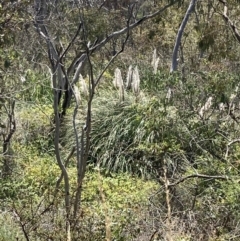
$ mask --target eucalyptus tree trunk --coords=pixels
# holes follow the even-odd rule
[[[198,0],[191,0],[191,1],[185,15],[183,20],[179,28],[177,36],[175,43],[174,50],[173,48],[172,62],[170,72],[173,72],[177,70],[178,60],[177,61],[178,56],[178,52],[180,47],[182,36],[184,32],[184,30],[186,26],[190,15],[194,9],[195,5],[197,1]]]
[[[51,79],[53,90],[53,97],[54,119],[55,126],[54,137],[54,143],[55,155],[58,165],[61,170],[62,175],[64,180],[65,197],[66,233],[66,241],[71,241],[70,220],[71,205],[70,202],[70,186],[68,173],[65,165],[62,159],[59,147],[60,133],[60,126],[61,118],[59,106],[61,96],[65,90],[65,98],[67,97],[66,93],[67,90],[66,75],[64,75],[64,70],[61,65],[61,56],[58,54],[55,43],[52,37],[51,37],[45,24],[45,19],[47,15],[47,9],[46,0],[35,0],[35,26],[38,32],[45,40],[47,45],[48,53],[48,57],[50,62],[51,68],[51,73],[52,79]],[[66,111],[63,107],[63,113]]]
[[[126,26],[117,31],[110,33],[102,39],[96,37],[96,41],[92,43],[89,41],[85,27],[84,17],[80,10],[79,22],[74,35],[60,52],[58,46],[62,47],[59,38],[62,36],[51,36],[48,26],[45,22],[49,21],[47,14],[47,5],[48,1],[44,0],[35,0],[35,27],[40,36],[44,39],[46,43],[53,90],[53,97],[54,119],[55,126],[54,131],[54,140],[55,156],[59,167],[61,171],[61,175],[56,184],[56,189],[53,197],[56,198],[56,194],[63,179],[64,187],[66,232],[66,240],[70,241],[73,229],[78,227],[77,223],[79,220],[79,211],[81,204],[82,183],[85,175],[86,167],[90,146],[90,139],[92,116],[92,103],[94,96],[95,90],[99,83],[102,76],[109,66],[120,53],[123,52],[131,30],[142,24],[145,21],[159,15],[171,6],[178,2],[179,0],[170,1],[170,3],[162,8],[150,14],[146,15],[132,23],[130,21],[133,15],[134,4],[129,9],[129,15],[126,22]],[[76,119],[79,106],[79,102],[74,91],[74,86],[79,79],[85,62],[89,67],[89,88],[88,101],[86,105],[86,114],[84,126],[80,127],[81,131],[79,134],[76,125]],[[75,104],[74,113],[72,119],[72,127],[74,131],[75,138],[73,148],[68,158],[63,161],[63,156],[59,147],[61,124],[63,117],[64,117],[72,99],[76,99]],[[91,58],[93,53],[98,51],[113,39],[122,36],[126,36],[120,48],[103,69],[97,78],[93,72],[93,67]],[[70,186],[69,176],[67,168],[67,164],[72,154],[76,156],[77,180],[76,186]],[[70,56],[70,49],[72,49],[77,37],[84,43],[82,49],[74,52],[72,59],[66,61],[66,55]],[[74,193],[69,191],[74,189]],[[65,26],[56,26],[60,28]]]

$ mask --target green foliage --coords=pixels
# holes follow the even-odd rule
[[[239,141],[239,77],[238,64],[233,62],[239,59],[239,48],[223,21],[215,12],[223,11],[221,4],[199,1],[183,36],[179,58],[180,73],[169,74],[169,63],[177,31],[188,4],[186,1],[139,27],[137,31],[132,31],[124,52],[103,75],[104,80],[96,91],[92,112],[91,154],[88,161],[89,167],[83,185],[80,220],[77,226],[78,232],[73,234],[73,240],[104,240],[106,231],[105,220],[109,217],[113,240],[139,240],[140,233],[145,232],[150,234],[144,240],[150,240],[152,229],[164,229],[167,209],[163,166],[167,164],[167,176],[169,183],[175,183],[185,177],[199,173],[208,175],[228,177],[227,180],[190,178],[170,187],[170,201],[174,230],[182,225],[183,229],[179,234],[177,240],[201,240],[229,240],[239,236],[238,224],[240,207],[239,202],[239,160],[240,156]],[[16,132],[9,144],[10,157],[15,163],[12,176],[5,178],[0,177],[0,197],[1,201],[0,240],[16,240],[21,220],[31,240],[65,240],[64,186],[62,182],[59,188],[59,192],[53,197],[57,180],[60,175],[60,170],[56,163],[53,146],[52,93],[49,71],[45,66],[49,64],[43,42],[33,33],[25,11],[32,2],[26,1],[10,1],[3,0],[0,4],[0,102],[0,131],[3,138],[8,127],[9,109],[12,100],[16,100]],[[126,26],[127,9],[108,10],[91,6],[84,8],[71,7],[64,1],[58,1],[58,5],[48,4],[49,15],[46,21],[54,40],[65,49],[75,32],[80,20],[83,24],[80,34],[65,57],[66,67],[78,53],[84,50],[88,41],[93,43]],[[119,102],[118,94],[111,85],[115,67],[127,68],[131,64],[137,64],[140,70],[141,92],[137,97],[129,91],[125,91],[125,101]],[[61,158],[64,162],[70,150],[75,145],[72,124],[72,107],[61,124],[60,143]],[[99,52],[96,50],[92,58],[94,77],[98,75],[109,60],[113,47],[121,48],[122,37],[114,39]],[[140,6],[135,6],[133,10],[136,18],[130,18],[130,24],[148,12],[154,11],[168,1],[161,1],[153,6],[152,1],[146,1]],[[76,181],[76,157],[73,156],[67,168],[71,187],[71,195],[75,193]],[[87,98],[83,98],[79,108],[76,125],[79,131],[85,122]],[[157,74],[153,74],[152,67],[148,64],[152,51],[156,46],[160,60]],[[229,16],[236,19],[239,15],[239,7],[230,0]],[[201,116],[200,111],[210,96],[213,104]],[[158,178],[160,185],[146,179],[140,179],[139,175],[149,178]],[[150,206],[147,200],[150,192],[155,204]],[[93,168],[96,163],[101,166],[101,175]],[[5,153],[1,153],[1,167],[3,163]],[[166,98],[169,88],[172,93],[171,97]],[[106,200],[101,197],[101,187]],[[220,102],[224,105],[222,110],[219,106]],[[153,221],[149,218],[153,212]]]
[[[40,152],[45,153],[43,152],[48,152],[52,153],[53,149],[53,145],[52,126],[52,113],[53,111],[51,106],[47,104],[32,104],[28,103],[30,104],[18,105],[19,110],[16,115],[17,123],[17,129],[15,137],[14,136],[15,140],[22,144],[27,145],[33,145],[38,148]]]
[[[167,79],[158,75],[150,75],[148,79],[143,79],[144,92],[139,101],[135,103],[130,94],[126,94],[126,101],[122,103],[116,103],[116,99],[110,100],[115,97],[107,92],[103,92],[98,99],[98,108],[95,108],[95,113],[93,125],[92,144],[92,156],[93,160],[97,160],[108,169],[119,170],[130,170],[133,172],[142,173],[154,172],[154,170],[161,168],[161,161],[164,156],[168,155],[175,158],[177,164],[183,156],[191,162],[198,163],[204,156],[209,158],[213,156],[220,160],[224,158],[224,150],[222,147],[227,144],[223,136],[216,132],[216,128],[225,131],[225,121],[219,122],[218,105],[224,95],[227,100],[235,90],[237,83],[237,76],[230,76],[226,85],[224,74],[219,73],[217,74],[211,73],[207,75],[199,76],[199,83],[203,84],[198,88],[194,79],[189,78],[184,86],[179,80],[177,76],[169,76]],[[208,96],[214,96],[213,109],[207,114],[210,119],[207,124],[198,116],[198,112],[205,103]],[[166,98],[167,88],[168,86],[172,88],[174,93],[169,103]],[[152,98],[145,94],[146,91],[151,91]],[[193,141],[192,136],[196,137],[199,141]],[[198,102],[202,102],[201,106]]]
[[[17,163],[15,170],[17,172],[21,171],[21,175],[17,177],[10,177],[10,179],[2,179],[0,183],[1,187],[0,198],[3,199],[19,200],[29,202],[25,198],[26,193],[28,193],[28,198],[37,201],[46,190],[52,189],[58,176],[59,170],[58,166],[53,161],[53,157],[47,154],[41,154],[40,156],[38,151],[35,147],[28,145],[28,147],[23,145],[15,144],[13,147],[14,152],[18,154],[14,156]]]
[[[153,72],[152,68],[147,68],[143,66],[142,65],[141,72],[141,89],[145,91],[143,92],[150,92],[151,94],[158,95],[159,98],[163,91],[163,90],[167,90],[165,89],[172,84],[171,82],[172,77],[169,73],[169,71],[165,69],[160,69],[155,75]],[[166,96],[165,92],[163,97],[162,95],[162,98],[165,98]],[[175,78],[174,81],[176,80]]]
[[[218,104],[225,95],[225,103],[229,100],[237,85],[237,76],[233,75],[229,76],[223,72],[197,73],[191,76],[183,84],[178,75],[169,75],[160,70],[156,75],[148,74],[142,70],[145,74],[142,82],[140,98],[136,98],[131,92],[125,92],[125,102],[120,102],[116,91],[105,83],[98,90],[94,104],[93,113],[93,122],[91,144],[91,160],[102,165],[103,180],[101,185],[97,173],[87,174],[83,189],[82,204],[84,216],[81,237],[88,241],[89,232],[95,240],[104,236],[105,228],[103,221],[106,215],[110,217],[112,224],[112,233],[114,237],[121,237],[126,230],[131,230],[131,237],[137,236],[139,232],[139,219],[145,215],[142,206],[147,205],[146,201],[148,190],[157,190],[154,183],[144,181],[120,172],[126,171],[147,177],[153,177],[157,175],[163,176],[163,159],[167,160],[168,174],[180,177],[198,172],[210,175],[225,175],[230,176],[237,175],[239,167],[235,159],[239,157],[239,151],[236,144],[230,147],[227,160],[225,158],[228,140],[220,133],[228,133],[229,138],[237,138],[239,131],[238,127],[227,113],[219,113]],[[51,202],[56,181],[61,173],[54,159],[49,142],[49,125],[52,111],[50,106],[46,104],[38,107],[29,108],[29,106],[19,105],[16,116],[19,124],[24,128],[18,130],[13,147],[16,161],[20,166],[16,167],[16,171],[21,170],[21,175],[1,182],[1,197],[7,207],[13,200],[16,209],[20,209],[24,205],[26,211],[19,213],[23,219],[30,219],[40,223],[37,233],[44,236],[43,223],[50,223],[49,217],[41,216],[41,222],[30,212],[31,208],[38,206],[42,199],[45,204]],[[199,223],[203,228],[204,223],[223,218],[225,213],[235,221],[238,217],[234,210],[239,210],[237,190],[237,182],[203,181],[197,179],[194,183],[190,181],[176,187],[178,202],[173,204],[173,210],[177,210],[179,203],[185,203],[183,208],[188,209],[193,207],[188,197],[195,198],[197,188],[197,196],[194,208],[203,221]],[[200,118],[198,112],[209,96],[214,96],[213,104],[206,118]],[[72,187],[76,180],[75,161],[73,157],[68,170]],[[107,214],[99,203],[100,198],[99,185],[103,187],[108,209]],[[61,226],[65,222],[61,219],[52,224],[57,228],[50,234],[61,239]],[[226,226],[223,222],[219,231],[223,236],[227,229],[234,227],[234,222],[227,222]],[[209,211],[211,218],[204,218],[204,210],[208,209],[209,202],[215,203]],[[166,96],[169,86],[173,89],[173,96],[167,101]],[[72,136],[66,135],[67,141],[63,153],[67,155],[68,141],[72,145],[70,140]],[[63,204],[58,197],[55,205],[60,209]],[[164,195],[158,198],[156,202],[164,202]],[[63,194],[63,188],[61,184],[59,195]],[[78,117],[84,116],[83,110]],[[228,129],[232,124],[232,131]],[[111,172],[117,170],[119,174]],[[27,199],[25,193],[29,193]],[[93,225],[92,229],[87,227]],[[83,119],[77,122],[82,123]]]
[[[80,238],[86,240],[98,240],[104,237],[105,227],[103,221],[106,215],[110,217],[111,227],[114,236],[117,240],[126,235],[137,235],[138,229],[132,227],[133,224],[139,222],[143,211],[143,207],[147,207],[147,199],[151,192],[157,188],[156,182],[142,180],[124,173],[116,175],[114,173],[107,176],[103,173],[100,180],[98,171],[87,172],[83,188],[82,205],[82,212],[84,216],[81,227],[79,227],[79,234],[73,234],[76,238]],[[56,182],[60,174],[60,170],[53,158],[46,154],[39,155],[37,150],[33,147],[15,146],[15,151],[18,152],[18,165],[21,165],[15,171],[21,171],[21,176],[7,180],[1,180],[0,199],[4,201],[4,205],[5,209],[17,212],[21,219],[22,223],[26,223],[25,227],[26,231],[31,238],[35,240],[45,240],[46,236],[51,237],[59,238],[63,237],[64,233],[61,225],[64,225],[64,220],[52,213],[55,209],[51,209],[45,213],[41,213],[52,201]],[[7,227],[14,224],[20,225],[16,217],[11,220],[6,219],[6,222],[0,231],[3,237],[9,237],[9,239],[18,232],[16,228],[12,228],[12,234],[8,236],[6,231]],[[76,171],[75,167],[68,168],[71,186],[76,182]],[[105,194],[105,204],[108,207],[107,212],[103,208],[103,202],[101,199],[100,186]],[[63,204],[58,195],[55,204],[59,211],[63,210]],[[60,184],[59,196],[64,192],[63,184]],[[53,226],[54,228],[47,233],[44,227]],[[31,232],[31,225],[35,225],[36,228],[34,233]],[[124,233],[131,228],[131,234]],[[74,187],[70,192],[75,192]],[[11,211],[7,214],[11,217]],[[55,217],[53,222],[51,216]]]
[[[49,75],[28,69],[24,73],[22,77],[24,81],[22,83],[24,91],[18,93],[18,97],[21,98],[22,101],[35,103],[38,104],[42,104],[44,105],[52,103],[52,96],[51,79],[50,75]]]
[[[156,183],[149,181],[142,180],[136,177],[132,177],[128,174],[121,173],[117,174],[112,173],[107,176],[103,174],[102,179],[99,179],[99,174],[95,172],[88,173],[87,172],[83,195],[83,209],[87,217],[95,219],[96,224],[100,226],[106,215],[110,218],[112,233],[116,240],[128,240],[135,235],[137,235],[138,231],[137,223],[142,219],[144,214],[142,207],[147,208],[147,199],[150,193],[157,188]],[[99,187],[102,187],[106,200],[107,201],[103,204],[101,199],[99,206],[99,198],[101,198]],[[107,214],[102,206],[107,205]],[[129,228],[131,232],[127,234],[126,232]],[[86,239],[88,240],[95,240],[94,239]],[[101,236],[94,236],[99,238]]]
[[[98,203],[97,197],[99,197],[99,187],[102,186],[108,203],[113,209],[119,209],[119,210],[136,207],[140,204],[147,203],[147,198],[150,192],[157,188],[156,183],[150,181],[146,181],[130,175],[126,173],[118,173],[120,174],[112,173],[108,173],[107,176],[104,172],[104,169],[102,169],[103,174],[101,174],[103,179],[101,183],[97,172],[91,172],[87,173],[86,178],[87,181],[85,182],[83,196],[83,202],[87,204],[94,203]],[[99,211],[103,208],[99,207]]]
[[[7,213],[8,212],[1,211],[0,220],[0,241],[9,241],[24,240],[22,235],[21,232],[20,228],[17,228],[15,222],[12,217],[11,214]]]

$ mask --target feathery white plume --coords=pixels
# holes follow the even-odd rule
[[[136,66],[133,71],[132,76],[132,90],[136,95],[139,94],[140,90],[140,79],[139,74],[138,67]]]
[[[202,117],[204,117],[204,114],[209,110],[212,105],[212,103],[213,97],[209,97],[205,104],[204,103],[204,107],[203,105],[199,112],[199,115]]]
[[[124,99],[124,86],[122,77],[121,72],[119,68],[116,68],[114,74],[113,85],[116,86],[114,87],[119,89],[119,96],[121,101],[125,100]]]
[[[154,66],[154,64],[156,60],[157,56],[156,51],[156,47],[153,52],[151,65]]]
[[[167,101],[171,101],[170,100],[172,96],[172,90],[169,86],[166,96]]]
[[[221,104],[220,102],[218,106],[219,108],[219,109],[221,112],[225,110],[225,104],[221,102]]]
[[[133,74],[133,69],[131,64],[128,69],[126,81],[126,89],[130,89],[131,87],[132,80]]]
[[[154,69],[154,74],[158,73],[157,72],[159,61],[160,60],[159,57],[158,57],[155,62],[153,67]]]
[[[115,88],[121,88],[123,85],[123,81],[120,69],[118,68],[116,68],[114,74],[113,84]]]
[[[157,56],[156,49],[154,49],[152,59],[151,66],[152,64],[154,74],[158,73],[157,72],[159,62],[160,58],[158,57]]]
[[[82,75],[80,73],[79,77],[80,89],[84,96],[88,96],[88,88],[86,83]]]

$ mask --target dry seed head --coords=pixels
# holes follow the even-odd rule
[[[170,101],[171,98],[173,93],[171,92],[173,92],[171,88],[169,86],[166,96],[167,101]]]
[[[139,74],[138,67],[136,66],[133,71],[132,78],[132,90],[136,95],[139,94],[140,90],[140,79]]]
[[[151,65],[152,65],[153,68],[155,66],[156,58],[157,60],[156,47],[153,52]]]
[[[225,104],[221,102],[222,103],[219,103],[218,107],[219,105],[219,110],[222,111],[224,111],[226,106],[225,105]]]
[[[88,88],[86,83],[82,75],[81,76],[81,73],[79,77],[80,89],[84,96],[88,96]]]
[[[159,62],[160,58],[158,57],[155,62],[153,67],[154,69],[154,74],[158,73],[157,72]]]
[[[115,88],[117,88],[121,89],[123,85],[123,81],[120,69],[118,68],[116,68],[114,74],[113,84]]]
[[[113,85],[114,83],[115,88],[118,88],[119,90],[119,95],[120,101],[124,101],[124,86],[122,77],[121,72],[119,68],[116,68],[114,74]]]
[[[126,83],[126,89],[130,89],[131,87],[132,80],[133,74],[133,69],[131,64],[128,69]]]
[[[152,65],[154,73],[155,75],[157,72],[158,66],[160,58],[158,57],[157,56],[156,49],[154,49],[152,59],[151,65]]]
[[[204,117],[204,114],[209,110],[212,105],[212,101],[213,97],[209,97],[205,104],[204,103],[204,107],[203,105],[199,112],[199,115],[202,117]]]

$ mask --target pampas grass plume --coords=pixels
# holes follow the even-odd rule
[[[114,74],[113,84],[115,88],[121,88],[123,85],[123,81],[120,69],[118,68],[116,68]]]
[[[121,72],[119,68],[116,68],[114,74],[113,84],[115,87],[115,88],[119,89],[119,93],[120,101],[123,101],[124,99],[124,86],[122,77]]]
[[[139,74],[138,67],[136,66],[133,71],[132,78],[132,91],[137,95],[139,94],[140,90],[140,79]]]
[[[152,64],[154,74],[158,73],[157,72],[159,61],[160,60],[159,57],[157,57],[156,49],[154,49],[152,59],[151,66]]]
[[[130,89],[131,88],[133,73],[133,68],[131,64],[128,69],[126,81],[126,89]]]
[[[205,104],[203,105],[205,106],[202,106],[199,112],[199,115],[203,118],[205,113],[209,110],[212,105],[212,103],[213,97],[209,97]]]
[[[84,96],[88,96],[88,88],[86,83],[82,75],[81,76],[81,73],[79,77],[80,89]]]

